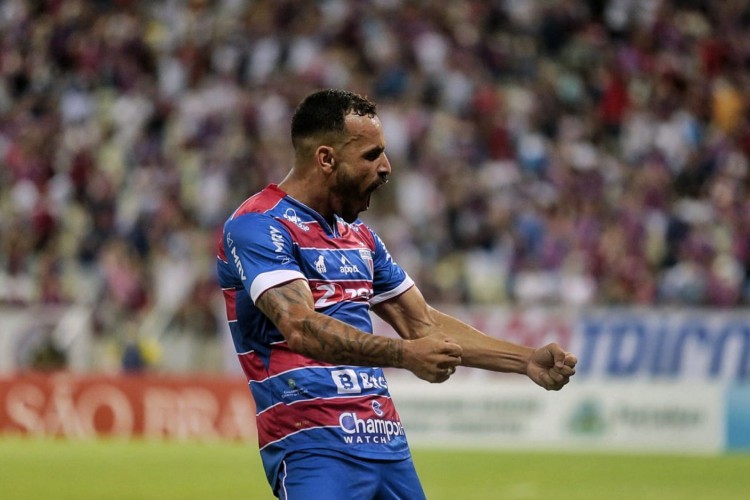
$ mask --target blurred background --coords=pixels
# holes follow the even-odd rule
[[[559,432],[600,435],[608,419],[642,434],[645,447],[666,428],[682,428],[667,444],[692,436],[698,423],[712,436],[685,448],[721,449],[731,433],[738,447],[750,446],[750,396],[734,384],[750,377],[750,36],[750,3],[740,0],[458,0],[444,3],[414,0],[343,1],[210,0],[3,0],[0,9],[0,374],[45,370],[85,374],[137,373],[238,375],[239,369],[226,328],[223,300],[215,278],[216,246],[224,220],[247,196],[284,177],[292,162],[288,125],[295,106],[307,93],[327,86],[354,90],[377,102],[394,176],[362,218],[373,226],[431,303],[457,314],[491,334],[534,345],[554,339],[579,354],[582,387],[595,387],[572,403]],[[541,403],[512,397],[484,410],[510,416],[496,433],[519,432]],[[683,406],[679,383],[706,384],[708,410]],[[624,384],[621,401],[595,385],[612,377]],[[731,418],[725,415],[725,401],[734,402]],[[654,389],[644,397],[640,383]]]

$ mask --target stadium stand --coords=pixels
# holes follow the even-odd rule
[[[750,111],[750,5],[740,0],[457,1],[447,3],[401,0],[291,2],[287,0],[157,1],[6,0],[0,9],[0,301],[8,307],[83,303],[93,310],[94,333],[127,342],[134,330],[169,331],[210,342],[222,331],[221,303],[214,276],[216,241],[227,213],[249,194],[282,179],[291,162],[288,129],[293,104],[316,87],[345,87],[375,99],[385,128],[395,179],[362,217],[377,228],[393,254],[415,279],[430,301],[449,304],[682,305],[736,308],[750,304]]]

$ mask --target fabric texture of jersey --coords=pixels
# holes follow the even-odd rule
[[[259,296],[268,289],[297,279],[306,279],[312,292],[316,310],[372,334],[369,306],[402,294],[414,283],[392,259],[379,237],[366,225],[358,220],[349,224],[338,218],[333,228],[316,212],[287,195],[275,185],[271,185],[244,202],[226,222],[219,247],[218,276],[224,295],[229,326],[242,369],[247,377],[256,408],[256,420],[260,451],[269,483],[275,487],[279,467],[285,455],[291,451],[318,448],[334,450],[362,458],[400,460],[410,456],[404,430],[392,401],[383,371],[379,368],[334,365],[314,360],[291,351],[278,328],[254,305]]]

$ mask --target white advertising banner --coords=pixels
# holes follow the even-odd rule
[[[412,446],[445,446],[558,450],[595,450],[718,453],[723,449],[725,432],[723,401],[724,388],[720,384],[675,382],[572,382],[560,392],[547,392],[528,381],[507,376],[458,376],[446,383],[434,385],[402,376],[390,377],[390,389]]]

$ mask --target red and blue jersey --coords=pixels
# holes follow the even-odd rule
[[[413,281],[392,259],[379,237],[365,224],[358,220],[350,224],[338,219],[333,228],[318,213],[289,196],[275,185],[271,185],[244,202],[225,223],[218,258],[218,275],[225,299],[227,316],[234,344],[256,405],[256,419],[261,456],[271,487],[275,486],[279,466],[286,453],[296,450],[322,448],[371,459],[402,459],[410,456],[405,433],[389,393],[387,381],[381,368],[335,365],[315,360],[291,351],[279,329],[254,305],[259,296],[268,289],[298,279],[306,280],[312,292],[316,310],[371,334],[370,306],[399,295],[414,285]]]

